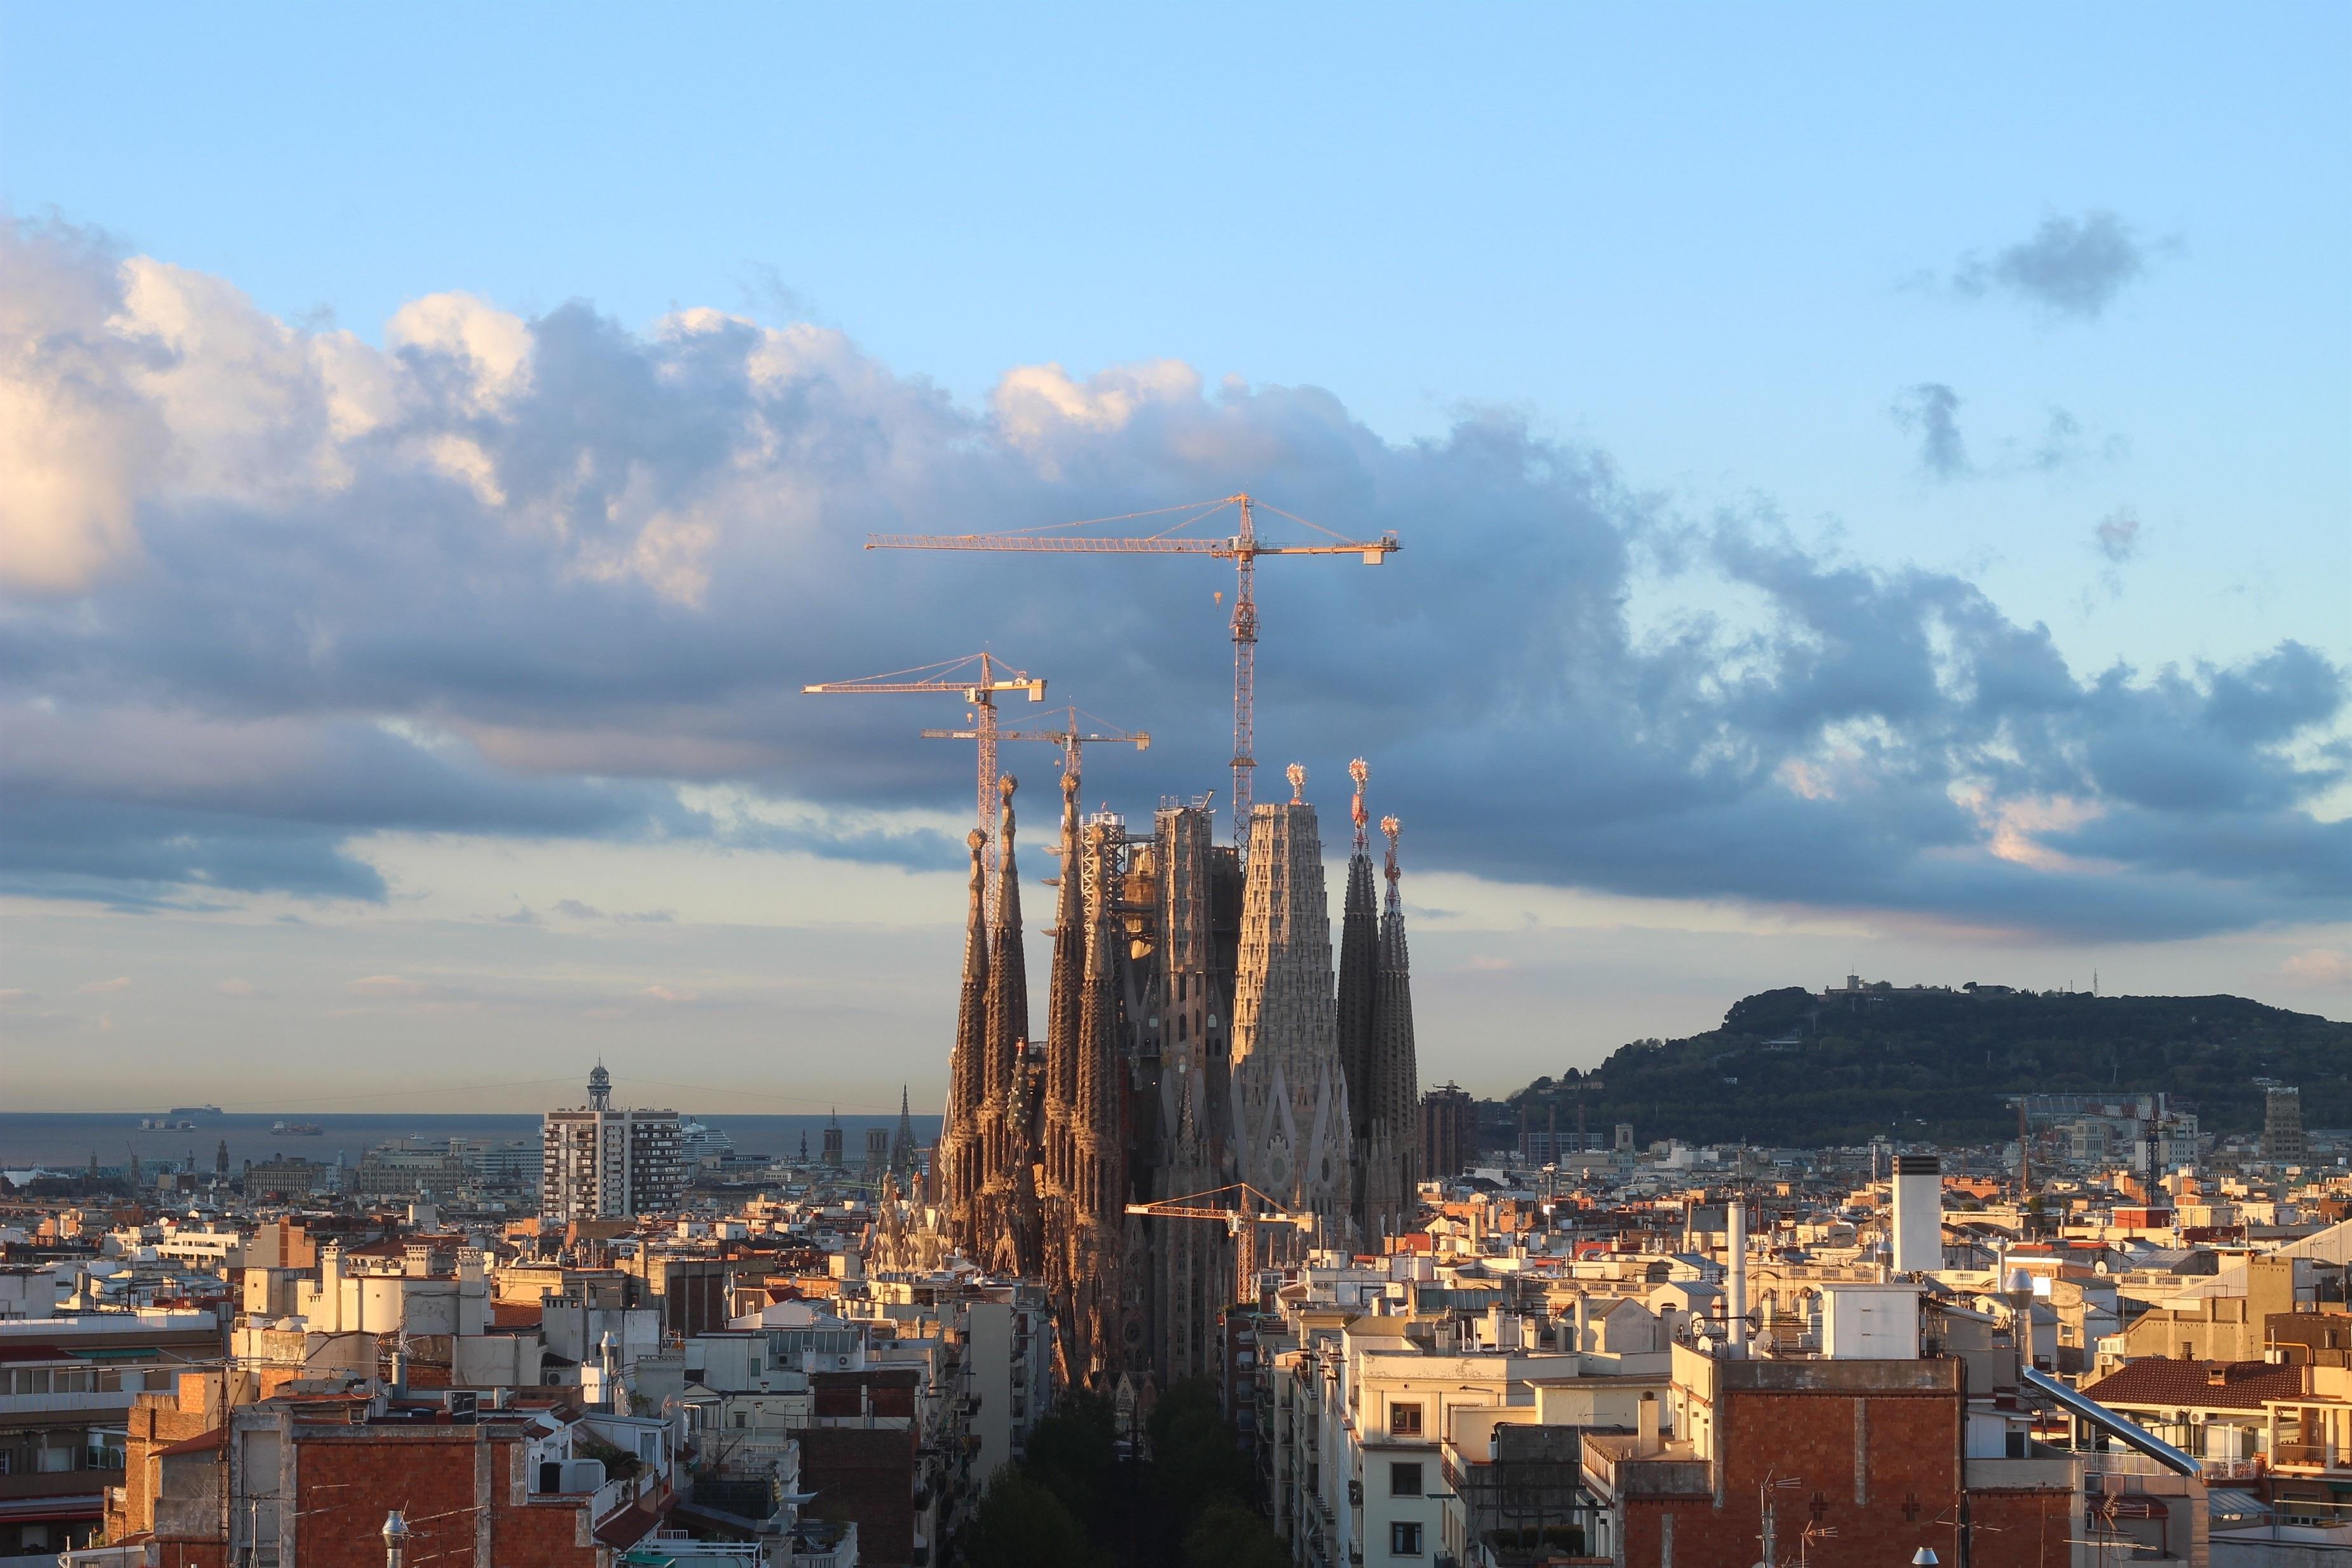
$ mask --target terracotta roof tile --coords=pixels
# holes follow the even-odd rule
[[[2086,1396],[2111,1406],[2260,1410],[2266,1400],[2293,1399],[2304,1392],[2301,1368],[2256,1361],[2228,1362],[2188,1361],[2151,1356],[2128,1363],[2109,1376],[2082,1390]]]

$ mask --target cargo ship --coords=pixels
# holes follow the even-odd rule
[[[316,1124],[280,1120],[273,1124],[270,1130],[273,1135],[287,1136],[315,1136],[323,1134],[324,1127]]]

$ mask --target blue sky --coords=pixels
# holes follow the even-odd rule
[[[906,644],[904,606],[940,603],[936,630],[1094,676],[1089,708],[1195,742],[1122,764],[1122,804],[1210,786],[1221,665],[1206,574],[1000,571],[841,555],[868,523],[1011,525],[1258,485],[1333,526],[1397,527],[1409,552],[1377,580],[1268,577],[1265,749],[1293,743],[1327,781],[1360,748],[1411,810],[1431,883],[1425,986],[1446,1075],[1496,1090],[1638,1036],[1701,1027],[1742,988],[1905,964],[1926,980],[2035,962],[2081,984],[2094,968],[2351,1013],[2343,706],[2352,648],[2352,218],[2344,8],[1188,9],[0,9],[0,198],[36,243],[13,254],[35,331],[100,333],[107,289],[185,371],[171,387],[125,348],[123,424],[58,426],[93,463],[55,482],[87,517],[18,550],[37,570],[8,603],[10,700],[39,717],[16,749],[11,1029],[143,1062],[173,1039],[263,1040],[290,1063],[325,1030],[460,1062],[491,1039],[564,1067],[589,1011],[616,1052],[690,1037],[720,1065],[779,1030],[866,1047],[870,1071],[817,1046],[790,1069],[849,1099],[937,1065],[933,852],[963,789],[898,716],[812,717],[729,685],[723,669],[789,685],[965,651]],[[667,394],[709,357],[771,352],[710,328],[686,351],[661,323],[697,308],[801,332],[788,374],[846,391],[820,446],[761,471],[810,535],[768,537],[755,495],[709,499],[744,402]],[[543,558],[513,542],[583,499],[549,477],[550,444],[643,480],[590,486],[631,536]],[[282,756],[276,788],[142,758]],[[843,993],[844,909],[878,931],[865,989]],[[925,477],[843,462],[850,432],[882,432]],[[1509,842],[1479,830],[1497,797],[1538,820]],[[2038,695],[1988,717],[1987,670]],[[1591,680],[1520,684],[1547,660],[1585,661]],[[272,648],[342,652],[299,681]],[[383,433],[420,418],[440,433],[395,455]],[[1693,785],[1673,821],[1623,806]],[[60,1106],[88,1096],[64,1071],[40,1090]],[[627,995],[588,994],[618,956]]]

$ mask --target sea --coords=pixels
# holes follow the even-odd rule
[[[101,1167],[126,1166],[134,1153],[144,1169],[194,1160],[198,1169],[212,1169],[221,1144],[226,1141],[232,1170],[281,1155],[355,1166],[368,1148],[411,1138],[440,1143],[455,1138],[505,1141],[538,1138],[541,1118],[529,1113],[442,1114],[393,1112],[353,1113],[200,1113],[172,1118],[194,1123],[188,1129],[142,1129],[141,1121],[163,1113],[63,1113],[0,1112],[0,1170],[87,1168],[94,1157]],[[682,1109],[684,1114],[729,1137],[737,1154],[797,1157],[804,1139],[812,1155],[821,1150],[826,1115],[695,1113]],[[896,1131],[897,1116],[841,1115],[845,1151],[852,1160],[862,1158],[868,1126]],[[939,1137],[940,1118],[918,1114],[910,1118],[917,1141],[929,1145]],[[272,1131],[278,1123],[306,1124],[322,1129],[317,1134],[287,1134]]]

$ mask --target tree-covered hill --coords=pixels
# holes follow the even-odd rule
[[[1951,1142],[1990,1142],[2014,1135],[2015,1112],[2002,1097],[2019,1092],[2119,1094],[2158,1089],[2192,1103],[2205,1132],[2259,1131],[2263,1116],[2262,1077],[2300,1086],[2306,1127],[2352,1127],[2352,1026],[2228,996],[2185,998],[1884,989],[1826,996],[1790,987],[1748,997],[1732,1006],[1720,1028],[1685,1040],[1637,1041],[1619,1048],[1595,1071],[1538,1081],[1504,1103],[1513,1130],[1525,1105],[1531,1129],[1542,1131],[1555,1104],[1561,1134],[1572,1132],[1580,1101],[1591,1134],[1630,1121],[1642,1145],[1663,1138],[1795,1146],[1862,1143],[1876,1134]]]

